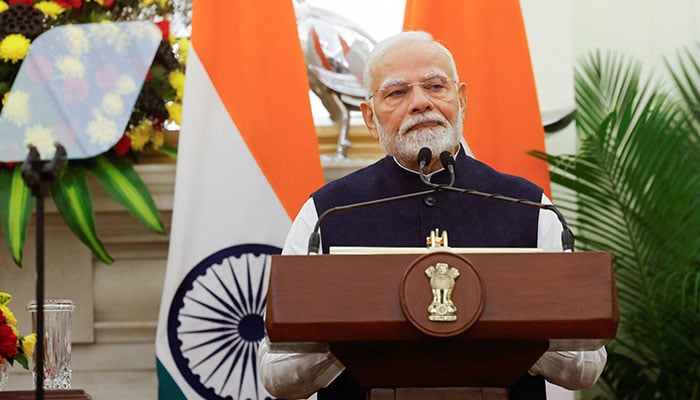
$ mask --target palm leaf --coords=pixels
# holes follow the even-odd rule
[[[576,72],[577,129],[581,149],[574,155],[553,156],[539,152],[534,155],[550,163],[552,182],[575,191],[575,196],[556,198],[577,234],[577,241],[581,249],[613,252],[621,315],[617,338],[608,345],[609,360],[599,385],[610,398],[630,399],[647,398],[689,399],[697,398],[700,379],[700,336],[696,332],[700,322],[698,309],[700,280],[700,145],[692,111],[670,96],[669,91],[654,83],[651,78],[643,79],[641,65],[616,54],[602,54],[598,52],[584,58]]]
[[[90,248],[95,255],[106,264],[111,264],[113,260],[106,251],[102,243],[97,236],[95,227],[93,206],[86,179],[84,169],[76,162],[67,162],[58,179],[50,182],[51,195],[58,210],[66,224],[83,243]]]
[[[26,185],[22,177],[21,170],[21,164],[18,164],[11,168],[0,168],[0,188],[4,189],[0,191],[0,221],[7,246],[16,265],[22,267],[22,251],[25,240],[26,230],[36,203],[35,199]]]
[[[94,157],[86,164],[90,170],[97,178],[101,185],[110,195],[116,201],[147,227],[160,234],[165,233],[158,209],[148,189],[130,164],[119,157],[109,154]]]

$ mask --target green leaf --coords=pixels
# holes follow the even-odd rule
[[[700,68],[693,58],[672,76],[680,88],[677,95],[642,74],[641,63],[627,60],[621,55],[596,52],[583,59],[576,72],[577,132],[580,147],[576,154],[557,156],[538,152],[533,155],[550,163],[551,181],[573,191],[577,194],[555,199],[575,230],[580,250],[611,251],[614,256],[615,277],[621,316],[616,339],[608,344],[608,362],[599,383],[612,399],[697,399],[699,395],[700,357],[700,337],[697,332],[700,321],[700,147],[698,104],[700,100]]]
[[[158,209],[148,189],[130,164],[121,158],[112,154],[97,156],[89,161],[89,167],[105,190],[110,194],[110,196],[147,227],[160,234],[165,233]]]
[[[83,167],[77,162],[67,162],[58,179],[51,182],[50,187],[52,197],[59,212],[67,225],[85,245],[89,247],[92,251],[102,262],[109,264],[113,262],[96,233],[95,227],[93,206]]]
[[[17,164],[14,168],[0,168],[0,221],[2,225],[2,230],[11,255],[16,265],[22,267],[22,251],[25,240],[26,230],[35,206],[36,200],[31,194],[22,177],[21,170],[21,164]]]
[[[18,353],[14,358],[14,360],[18,362],[23,368],[28,370],[29,368],[28,360],[26,356],[22,353]]]
[[[172,146],[168,145],[163,145],[158,151],[163,154],[173,159],[177,159],[177,147]]]

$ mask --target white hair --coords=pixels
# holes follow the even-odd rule
[[[384,39],[375,46],[369,55],[366,64],[363,80],[366,97],[368,99],[372,91],[372,81],[371,74],[376,67],[378,60],[391,50],[401,45],[413,42],[418,43],[424,43],[433,44],[448,57],[453,74],[452,78],[455,82],[459,81],[457,70],[453,55],[446,47],[434,39],[432,35],[424,31],[404,31]]]

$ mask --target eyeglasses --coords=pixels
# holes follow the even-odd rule
[[[406,83],[400,82],[390,84],[375,91],[367,99],[372,100],[376,95],[385,103],[389,106],[397,106],[409,98],[413,86],[419,85],[426,95],[434,99],[442,100],[448,98],[452,93],[452,88],[455,86],[450,83],[457,83],[452,79],[448,79],[444,77],[434,77],[411,83]]]

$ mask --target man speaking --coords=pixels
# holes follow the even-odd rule
[[[424,191],[428,185],[447,184],[539,203],[551,203],[541,188],[522,178],[501,173],[469,156],[461,143],[464,118],[467,106],[467,86],[460,80],[450,51],[425,32],[412,31],[399,33],[380,42],[369,56],[364,76],[366,99],[361,105],[363,118],[372,136],[378,139],[387,156],[373,164],[326,185],[311,195],[294,221],[283,250],[283,254],[307,254],[308,240],[320,215],[334,207]],[[562,226],[554,212],[515,205],[448,191],[440,191],[421,196],[359,208],[331,215],[320,223],[321,245],[324,254],[333,246],[424,247],[427,234],[437,228],[448,232],[451,247],[501,247],[540,248],[546,251],[561,251]],[[317,392],[319,399],[365,399],[365,392],[331,352],[291,353],[276,349],[265,339],[260,346],[259,357],[262,380],[267,390],[275,396],[292,399],[306,398]],[[607,361],[605,347],[594,351],[546,352],[517,383],[508,388],[509,399],[546,399],[544,379],[573,391],[594,385]]]

